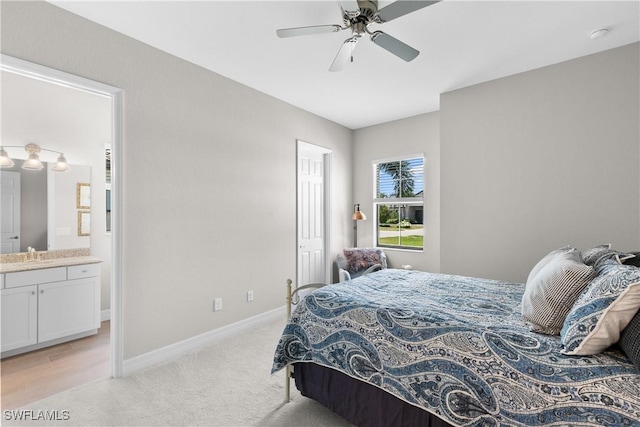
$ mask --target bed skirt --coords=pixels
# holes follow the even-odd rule
[[[410,426],[433,427],[451,427],[451,425],[434,415],[417,407],[407,403],[373,385],[352,378],[336,370],[311,363],[294,363],[294,376],[296,386],[302,395],[317,401],[352,423],[358,426]]]

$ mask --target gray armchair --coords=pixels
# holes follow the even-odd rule
[[[340,282],[349,281],[355,278],[378,270],[387,268],[387,259],[383,250],[378,248],[350,248],[344,250],[336,256],[336,260],[338,268]]]

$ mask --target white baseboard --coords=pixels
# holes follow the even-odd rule
[[[284,320],[285,314],[285,306],[278,308],[246,319],[202,334],[161,348],[129,359],[125,360],[123,364],[123,374],[128,375],[135,372],[200,349],[227,337],[240,333],[249,328],[280,317]]]
[[[101,313],[101,322],[103,322],[111,319],[111,310],[109,309],[106,310],[102,310]]]

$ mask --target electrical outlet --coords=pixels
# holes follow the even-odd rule
[[[247,291],[247,302],[249,302],[253,301],[254,294],[253,291]]]
[[[216,298],[214,301],[214,307],[213,311],[217,311],[222,310],[222,298]]]

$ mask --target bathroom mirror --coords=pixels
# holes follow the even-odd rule
[[[29,246],[39,251],[61,249],[90,248],[89,219],[89,191],[91,179],[91,167],[83,165],[71,165],[68,172],[57,172],[50,170],[52,164],[44,162],[45,167],[40,170],[25,170],[21,168],[23,160],[13,159],[15,165],[11,168],[3,168],[0,192],[2,203],[2,253],[25,252]],[[15,207],[11,200],[17,200],[11,195],[16,185],[19,190],[19,205]],[[8,230],[12,223],[20,226],[16,229]],[[78,208],[79,203],[87,204],[82,209]],[[79,215],[79,211],[83,211],[83,215]]]

